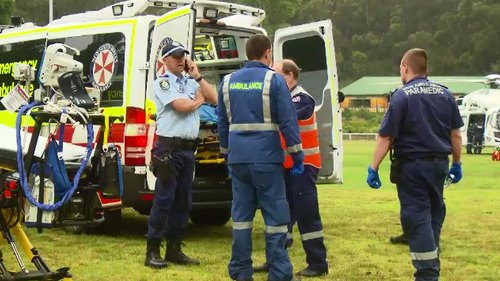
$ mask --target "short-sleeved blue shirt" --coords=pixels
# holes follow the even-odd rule
[[[393,93],[390,99],[389,107],[382,122],[379,132],[380,136],[390,136],[393,140],[394,156],[398,158],[405,157],[415,157],[427,155],[448,155],[452,153],[452,147],[450,134],[452,130],[459,129],[464,125],[454,98],[452,93],[444,86],[434,83],[423,77],[416,77],[404,85],[399,89]]]
[[[178,77],[167,71],[166,73],[154,81],[153,86],[154,99],[157,113],[156,130],[157,135],[165,137],[178,137],[191,140],[196,139],[199,132],[200,120],[198,110],[187,113],[177,112],[170,103],[177,99],[187,99],[194,100],[199,85],[194,79],[184,76]]]

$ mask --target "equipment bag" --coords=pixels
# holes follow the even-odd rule
[[[42,178],[43,180],[43,202],[39,203],[48,204],[54,204],[57,197],[62,198],[68,192],[71,187],[71,183],[68,177],[64,160],[58,156],[58,152],[62,150],[62,142],[58,145],[53,135],[51,136],[43,156],[44,160],[37,162],[32,165],[29,177],[29,185],[32,186],[32,193],[36,201],[40,201],[39,197]],[[25,210],[27,227],[51,227],[56,213],[53,211],[44,211],[41,217],[38,215],[39,209],[28,201],[27,201]]]

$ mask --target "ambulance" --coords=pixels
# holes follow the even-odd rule
[[[13,78],[13,64],[17,62],[26,63],[39,70],[42,56],[47,45],[61,42],[81,52],[73,58],[84,65],[84,80],[86,87],[99,90],[99,107],[108,114],[124,116],[123,122],[116,121],[111,127],[108,139],[120,150],[123,179],[123,196],[98,192],[99,202],[107,224],[119,221],[122,208],[131,207],[141,214],[148,216],[154,194],[155,178],[149,168],[151,162],[150,152],[155,141],[155,117],[156,111],[152,96],[152,82],[165,72],[165,67],[158,59],[166,40],[174,39],[187,47],[206,80],[218,89],[222,77],[241,68],[246,60],[245,43],[250,36],[257,34],[269,35],[261,25],[267,14],[262,9],[237,4],[205,0],[190,1],[186,0],[130,0],[111,5],[100,10],[68,15],[52,21],[46,27],[16,21],[16,25],[4,27],[0,30],[0,92],[2,99],[16,84]],[[319,183],[343,183],[342,161],[343,157],[342,126],[338,92],[339,88],[331,20],[324,20],[277,30],[273,37],[273,55],[275,61],[287,58],[293,59],[302,69],[299,83],[315,98],[322,162],[323,166],[319,174]],[[203,140],[197,151],[193,187],[193,204],[191,220],[194,224],[223,225],[230,221],[232,194],[231,184],[224,161],[220,154],[216,122],[201,122],[199,138]],[[87,142],[85,127],[65,126],[64,142],[85,146]],[[0,123],[14,128],[16,115],[10,113],[0,104]],[[38,79],[31,84],[30,95],[39,87]],[[95,135],[102,129],[96,125]]]

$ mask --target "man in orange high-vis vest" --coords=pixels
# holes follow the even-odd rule
[[[308,267],[296,275],[307,277],[314,277],[328,274],[328,263],[326,259],[327,254],[324,242],[322,224],[319,210],[316,183],[317,175],[321,166],[321,160],[318,134],[315,110],[315,99],[303,89],[298,83],[298,78],[300,69],[292,60],[284,60],[275,63],[273,67],[276,72],[283,75],[291,92],[291,98],[295,106],[297,114],[302,145],[305,156],[304,163],[304,173],[297,175],[292,175],[291,171],[293,164],[293,160],[286,152],[286,146],[282,136],[282,144],[285,151],[285,160],[284,164],[285,172],[285,183],[287,191],[287,198],[290,209],[290,219],[287,248],[291,247],[293,242],[292,237],[292,230],[295,222],[297,222],[304,250],[305,250]],[[254,272],[262,272],[268,270],[267,263],[254,268]]]

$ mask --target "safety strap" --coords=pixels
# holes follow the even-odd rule
[[[63,114],[61,114],[60,121],[59,141],[58,150],[58,156],[60,159],[61,155],[59,154],[61,154],[63,150],[64,134],[65,128],[65,124],[67,120],[66,116],[67,112],[66,109],[62,108]]]

